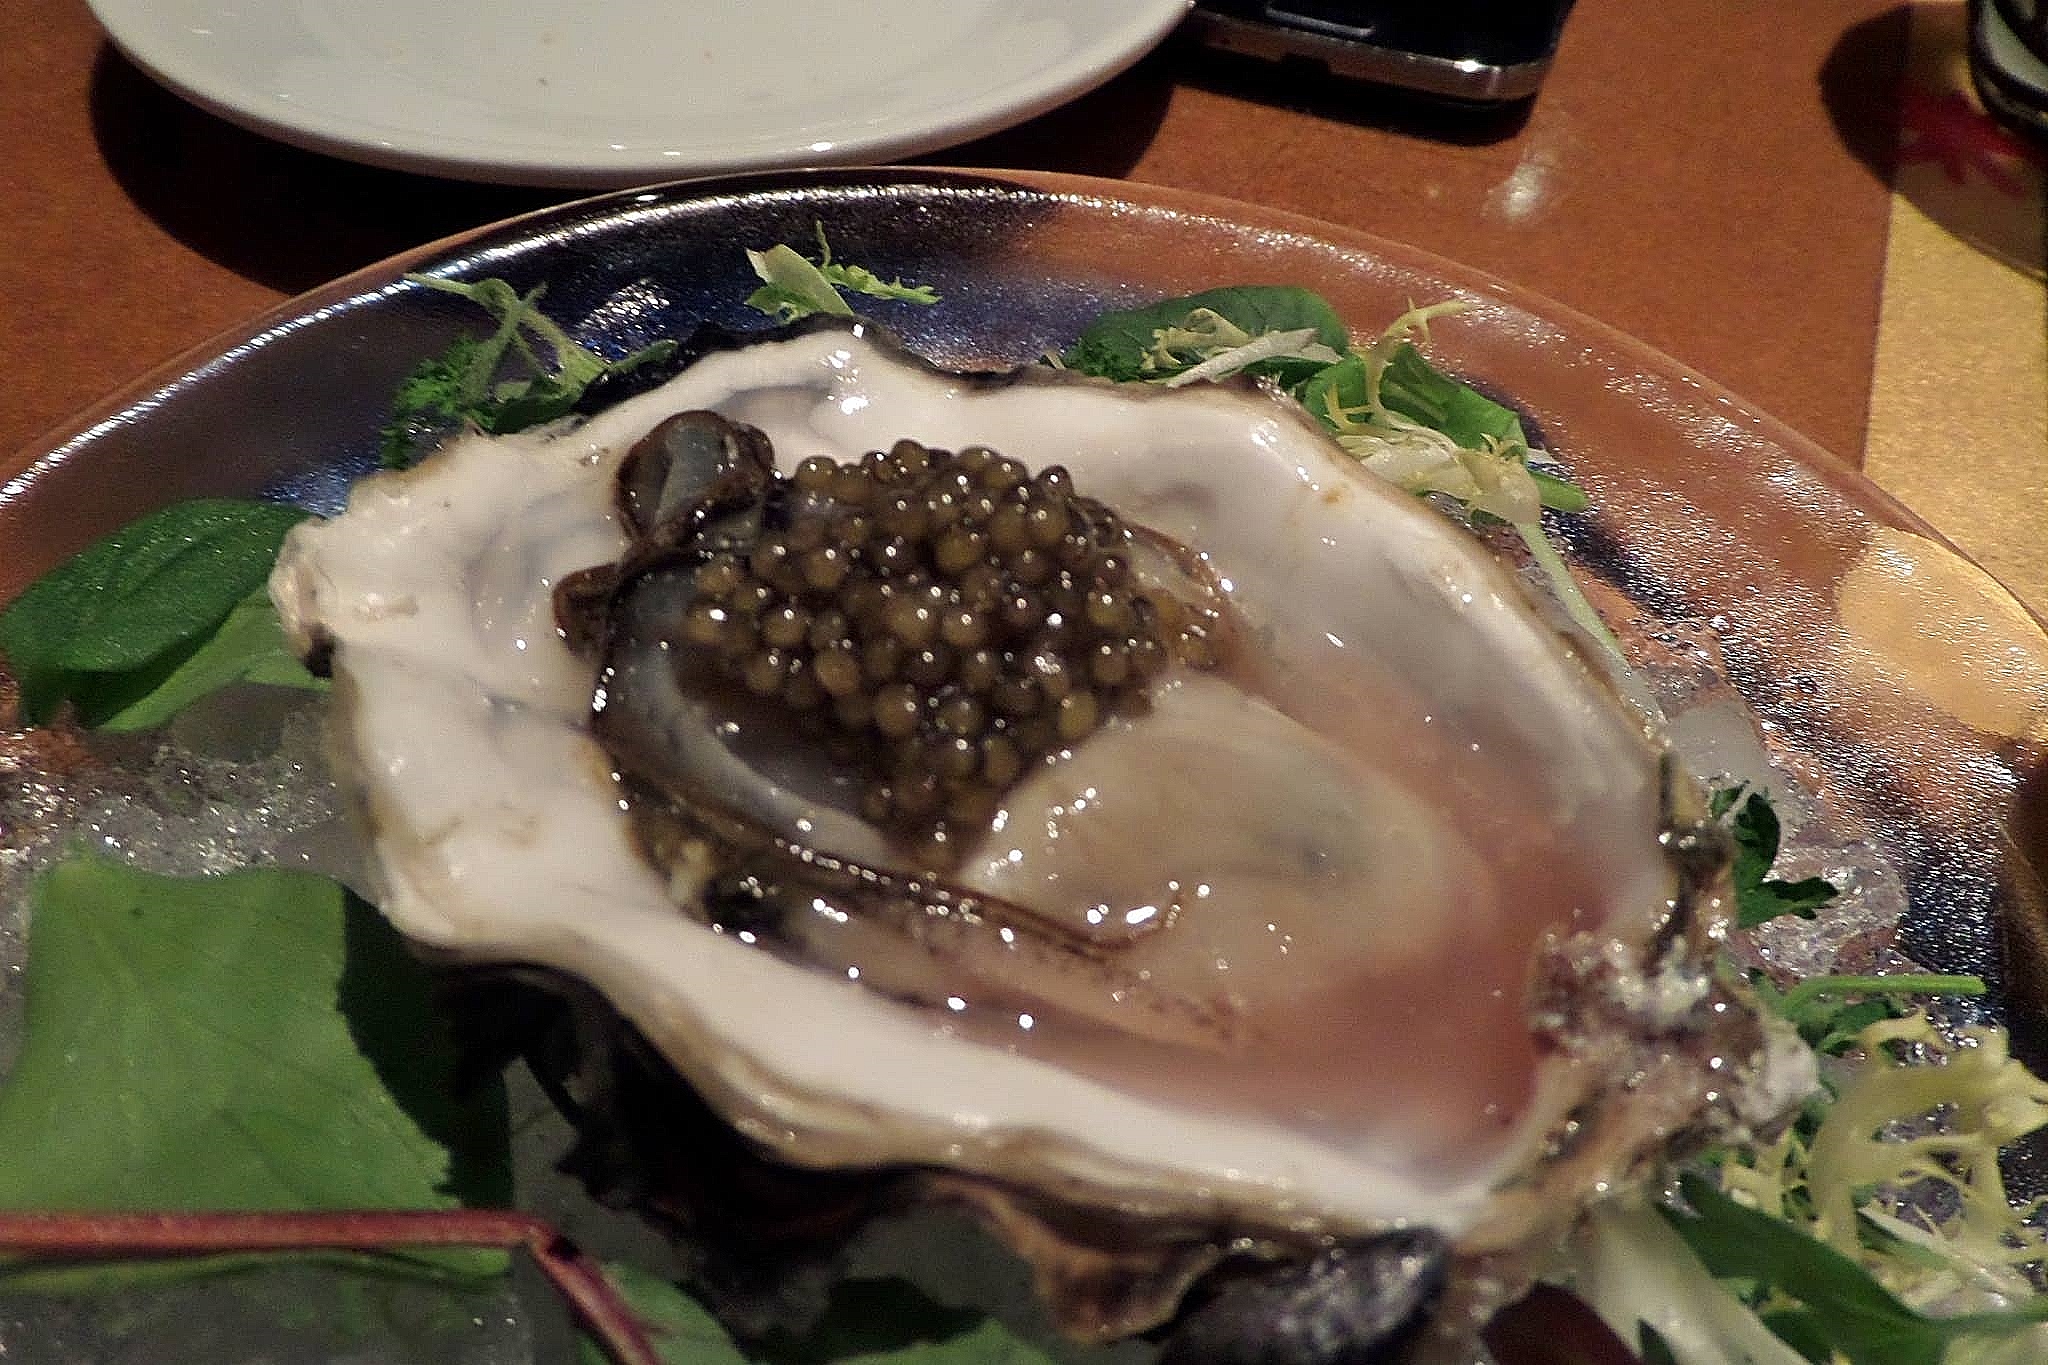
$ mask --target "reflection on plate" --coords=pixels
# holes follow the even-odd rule
[[[1056,107],[1118,73],[1157,43],[1183,16],[1188,0],[1036,0],[883,0],[834,7],[795,0],[751,0],[745,5],[697,5],[625,0],[585,7],[467,0],[436,4],[292,0],[246,5],[227,0],[91,0],[95,14],[122,51],[172,89],[232,122],[304,147],[378,165],[471,179],[536,185],[619,186],[720,171],[889,160],[968,140]]]
[[[1639,652],[1654,658],[1668,700],[1703,718],[1695,750],[1772,782],[1790,822],[1823,833],[1807,871],[1848,869],[1856,929],[1826,951],[1880,964],[1895,947],[1932,969],[1989,974],[2006,1004],[2037,1004],[2043,848],[2048,846],[2048,638],[2023,608],[1872,486],[1784,427],[1649,349],[1558,306],[1404,247],[1272,212],[1173,192],[1061,176],[872,170],[760,177],[621,194],[528,217],[370,269],[282,307],[223,353],[190,357],[99,413],[0,492],[0,599],[74,548],[165,500],[214,492],[259,490],[332,508],[347,480],[374,463],[375,433],[397,379],[476,320],[464,306],[401,278],[407,269],[549,287],[549,311],[615,352],[705,322],[755,327],[741,247],[809,241],[817,220],[845,259],[937,288],[938,307],[875,306],[911,345],[944,363],[1025,362],[1062,343],[1101,308],[1235,281],[1291,281],[1318,288],[1359,329],[1390,319],[1414,300],[1461,297],[1473,307],[1434,325],[1433,352],[1454,369],[1515,400],[1592,496],[1593,510],[1559,526],[1593,591]],[[2041,1060],[2026,1010],[2014,1009],[2021,1050]],[[1787,965],[1825,971],[1833,957]]]

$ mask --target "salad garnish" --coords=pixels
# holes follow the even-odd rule
[[[536,286],[522,295],[504,280],[490,278],[472,284],[430,275],[410,274],[409,281],[471,301],[489,313],[497,324],[488,335],[459,337],[446,351],[421,363],[398,387],[389,419],[380,432],[380,459],[385,468],[405,468],[452,427],[463,423],[494,434],[524,430],[568,414],[591,383],[604,376],[628,373],[674,354],[676,341],[661,339],[612,361],[575,341],[538,307],[546,286]]]
[[[1344,356],[1351,346],[1348,328],[1329,303],[1309,290],[1288,286],[1244,286],[1213,289],[1136,308],[1112,311],[1093,321],[1057,360],[1065,367],[1121,382],[1189,382],[1183,377],[1196,372],[1209,379],[1239,372],[1271,378],[1291,390]]]
[[[1477,526],[1506,525],[1515,530],[1572,623],[1624,667],[1622,648],[1585,598],[1542,524],[1542,511],[1578,512],[1590,505],[1585,492],[1558,473],[1555,459],[1529,441],[1518,413],[1432,366],[1424,356],[1430,322],[1473,306],[1460,300],[1410,308],[1363,348],[1352,345],[1348,330],[1329,303],[1308,290],[1289,286],[1242,286],[1213,290],[1105,315],[1089,326],[1056,363],[1070,369],[1111,379],[1176,385],[1240,373],[1270,379],[1302,403],[1365,468],[1411,493],[1448,499]]]
[[[747,297],[746,305],[784,323],[814,315],[853,316],[853,310],[840,291],[847,290],[872,298],[930,305],[939,302],[939,296],[929,286],[906,284],[900,278],[886,281],[865,267],[835,261],[822,223],[814,223],[819,255],[815,262],[782,243],[763,251],[746,250],[746,258],[763,285]]]

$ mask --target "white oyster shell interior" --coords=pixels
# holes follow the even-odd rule
[[[1661,843],[1659,752],[1472,538],[1346,460],[1288,404],[1244,389],[1189,388],[1170,395],[1053,377],[997,386],[911,365],[858,331],[813,333],[710,355],[667,385],[565,432],[459,440],[411,473],[363,480],[342,517],[295,532],[272,584],[290,634],[332,644],[344,747],[374,830],[384,911],[412,937],[477,959],[545,963],[594,983],[748,1136],[800,1164],[934,1162],[1000,1176],[1089,1204],[1283,1228],[1351,1230],[1416,1219],[1460,1235],[1586,1089],[1568,1062],[1540,1055],[1527,1020],[1526,987],[1536,944],[1585,929],[1641,943],[1668,912],[1675,892]],[[1235,1027],[1197,1047],[1038,1043],[1026,1018],[991,1027],[872,993],[840,971],[798,966],[679,914],[669,881],[638,858],[617,782],[585,729],[594,676],[557,635],[549,594],[562,577],[620,552],[610,477],[625,449],[664,416],[705,407],[764,429],[785,469],[817,452],[848,459],[908,435],[935,446],[990,445],[1033,466],[1066,464],[1080,490],[1204,553],[1258,639],[1255,686],[1195,673],[1161,688],[1143,724],[1115,724],[1010,793],[1005,814],[962,876],[982,890],[1088,914],[1171,915],[1173,931],[1139,939],[1134,968],[1206,995]]]

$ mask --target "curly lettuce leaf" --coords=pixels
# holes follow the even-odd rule
[[[678,343],[664,338],[613,361],[580,344],[538,308],[544,285],[521,294],[504,280],[493,278],[471,283],[425,275],[407,275],[408,280],[473,302],[490,314],[496,324],[488,336],[461,336],[441,354],[422,362],[401,382],[380,437],[380,461],[386,468],[402,468],[412,463],[437,434],[464,423],[495,434],[522,430],[567,415],[591,383],[604,376],[627,373],[672,355]],[[498,378],[507,366],[525,373]]]
[[[763,284],[745,299],[748,306],[786,323],[811,315],[852,316],[852,309],[817,265],[786,245],[777,244],[766,251],[747,250],[746,257]]]
[[[2011,1202],[1999,1162],[2001,1151],[2048,1124],[2048,1086],[2010,1054],[2004,1030],[1971,1028],[1952,1036],[1920,1011],[1868,1022],[1844,1051],[1856,1060],[1832,1074],[1830,1090],[1775,1139],[1719,1152],[1683,1183],[1688,1211],[1668,1215],[1703,1262],[1759,1318],[1797,1346],[1824,1341],[1829,1352],[1813,1358],[1862,1365],[1921,1365],[2040,1359],[2048,1349],[2048,1314],[2033,1278],[2048,1261],[2048,1235],[2034,1217],[2036,1206]],[[1955,978],[1902,976],[1867,979],[1868,988],[1969,993]],[[1793,988],[1813,996],[1863,980],[1828,977]]]
[[[1290,389],[1342,357],[1349,348],[1349,331],[1330,304],[1314,292],[1293,286],[1235,286],[1205,291],[1136,308],[1110,312],[1096,319],[1060,357],[1065,368],[1118,381],[1166,380],[1272,335],[1287,337],[1285,348],[1234,368],[1268,376]]]
[[[1055,363],[1079,372],[1123,382],[1183,383],[1240,372],[1271,377],[1305,406],[1369,470],[1408,492],[1452,498],[1474,520],[1511,524],[1550,583],[1561,606],[1582,632],[1618,661],[1626,662],[1619,644],[1584,596],[1542,524],[1542,511],[1578,512],[1590,505],[1583,490],[1545,467],[1556,462],[1529,443],[1517,413],[1431,366],[1422,352],[1430,320],[1467,307],[1457,300],[1407,311],[1362,349],[1351,346],[1348,330],[1330,304],[1312,291],[1289,286],[1242,286],[1218,289],[1106,314],[1092,323]]]
[[[885,280],[867,267],[834,261],[822,223],[815,225],[820,257],[815,262],[782,243],[763,251],[746,250],[746,257],[762,285],[746,298],[747,305],[784,323],[814,315],[852,316],[852,311],[840,291],[848,290],[867,297],[928,305],[938,302],[938,296],[929,286],[905,284],[901,279]]]
[[[1333,432],[1341,444],[1377,473],[1411,492],[1442,494],[1458,500],[1469,514],[1483,514],[1517,526],[1536,523],[1544,507],[1577,512],[1587,505],[1584,493],[1565,480],[1531,467],[1549,459],[1530,445],[1518,414],[1431,366],[1420,348],[1432,319],[1462,310],[1463,304],[1452,302],[1406,312],[1371,343],[1305,381],[1298,395],[1304,406]]]

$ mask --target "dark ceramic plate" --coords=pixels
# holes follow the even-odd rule
[[[533,216],[414,252],[284,305],[237,338],[179,362],[89,417],[0,492],[0,599],[88,540],[161,503],[198,494],[266,492],[329,510],[374,458],[376,433],[397,380],[478,318],[467,306],[404,280],[407,270],[548,286],[547,309],[601,349],[618,350],[707,321],[757,327],[741,247],[809,243],[821,222],[842,258],[936,287],[944,302],[927,309],[885,304],[874,310],[913,346],[946,363],[1025,362],[1062,345],[1102,308],[1238,281],[1297,283],[1321,290],[1358,329],[1376,329],[1413,302],[1462,297],[1472,310],[1434,325],[1433,355],[1521,408],[1592,496],[1593,510],[1559,526],[1601,604],[1673,692],[1738,718],[1732,747],[1765,756],[1794,816],[1827,837],[1817,858],[1858,871],[1859,920],[1844,956],[1883,961],[1895,947],[1931,968],[1988,974],[2019,1023],[2032,1011],[2048,805],[2043,756],[2048,638],[2022,607],[1903,509],[1801,437],[1655,351],[1545,300],[1405,247],[1258,208],[1132,185],[1055,176],[891,170],[768,176],[619,194]]]

